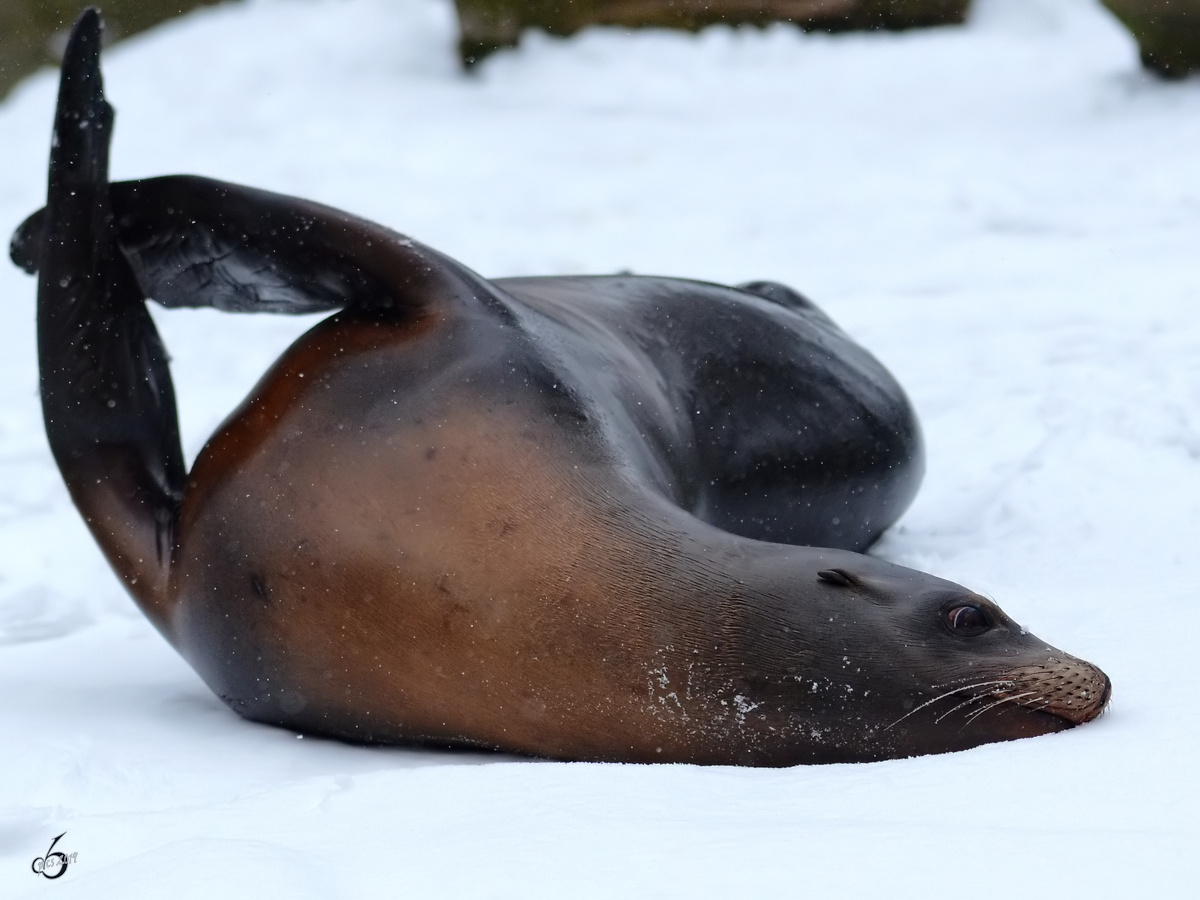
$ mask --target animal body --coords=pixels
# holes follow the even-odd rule
[[[764,765],[872,760],[951,750],[1065,729],[1099,715],[1111,691],[1105,674],[1026,633],[989,600],[956,584],[860,554],[905,510],[922,476],[921,436],[908,400],[888,372],[802,295],[770,282],[734,288],[677,279],[624,276],[486,280],[442,254],[375,224],[311,202],[189,176],[109,184],[106,163],[113,113],[103,97],[99,64],[100,18],[90,10],[77,22],[64,61],[46,207],[17,230],[12,259],[37,274],[41,393],[51,447],[72,497],[113,567],[146,615],[229,706],[252,720],[357,741],[476,746],[562,759]],[[211,306],[234,312],[332,312],[284,354],[185,471],[166,356],[144,303],[148,297],[165,306]]]

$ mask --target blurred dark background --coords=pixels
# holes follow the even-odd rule
[[[714,23],[763,25],[786,20],[808,30],[894,30],[961,23],[966,17],[971,0],[455,0],[460,24],[460,55],[468,67],[500,48],[518,45],[522,31],[532,27],[565,36],[591,24],[630,27],[669,27],[695,30]],[[0,0],[0,99],[23,77],[43,65],[57,65],[69,26],[88,3],[83,0]],[[1200,67],[1200,0],[1101,0],[1138,38],[1144,66],[1162,76],[1177,79]],[[118,40],[202,5],[212,5],[220,0],[102,0],[107,42]]]
[[[694,30],[716,23],[764,25],[774,21],[791,21],[804,28],[835,31],[857,29],[895,29],[962,22],[971,0],[455,0],[460,23],[460,52],[464,64],[470,66],[497,49],[517,45],[523,30],[534,27],[565,36],[589,25],[600,24],[633,27],[670,27]],[[18,81],[42,65],[57,65],[71,24],[85,6],[98,5],[106,21],[106,43],[126,37],[202,5],[213,5],[217,0],[0,0],[0,98]]]

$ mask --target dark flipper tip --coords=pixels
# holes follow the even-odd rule
[[[100,67],[100,49],[103,24],[100,14],[95,8],[87,8],[76,22],[69,37],[63,60],[51,156],[51,180],[98,182],[106,180],[108,136],[112,121],[112,108],[105,102]]]
[[[65,100],[71,106],[88,106],[103,99],[102,84],[100,77],[100,55],[103,21],[98,10],[90,6],[81,14],[72,28],[64,53],[59,96],[60,110]]]
[[[64,66],[66,65],[65,60],[85,60],[93,68],[98,67],[100,46],[104,23],[99,10],[95,7],[88,7],[82,11],[72,28],[64,56]]]
[[[51,151],[50,178],[52,194],[56,185],[67,187],[80,184],[101,185],[107,182],[107,147],[113,112],[104,99],[100,62],[100,50],[103,27],[102,17],[96,8],[90,6],[80,15],[72,29],[64,55]],[[46,216],[45,208],[28,217],[13,234],[9,250],[12,262],[29,274],[35,274],[41,266]]]

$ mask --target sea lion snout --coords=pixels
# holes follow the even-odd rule
[[[1096,718],[1103,713],[1111,697],[1111,681],[1103,671],[1086,661],[1059,653],[1048,657],[1044,663],[1016,668],[1001,677],[1013,686],[991,692],[996,704],[1013,703],[1055,715],[1075,725],[1083,724]]]
[[[894,598],[892,603],[875,604],[881,624],[892,633],[894,661],[919,674],[922,685],[916,695],[894,694],[886,698],[894,716],[880,732],[881,737],[910,752],[927,753],[934,746],[957,750],[984,743],[1058,732],[1095,719],[1104,711],[1111,694],[1111,681],[1098,667],[1046,644],[1007,615],[993,600],[956,584],[916,572],[905,578],[903,570],[895,569],[890,580],[881,571],[863,579]]]

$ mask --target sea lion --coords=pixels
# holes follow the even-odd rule
[[[190,176],[109,184],[106,172],[112,113],[101,92],[98,14],[86,11],[74,29],[63,66],[46,205],[16,232],[11,257],[38,277],[38,330],[42,399],[49,442],[72,497],[115,570],[144,612],[226,703],[251,720],[356,741],[476,746],[559,759],[763,765],[875,760],[951,750],[1065,729],[1098,716],[1111,693],[1105,674],[1027,634],[988,599],[950,582],[861,554],[911,501],[922,472],[921,440],[912,408],[890,374],[799,293],[767,282],[732,288],[678,279],[623,276],[486,280],[438,252],[380,226],[314,203]],[[339,310],[295,342],[184,471],[166,355],[144,304],[149,297],[166,306],[210,306],[237,312]]]

